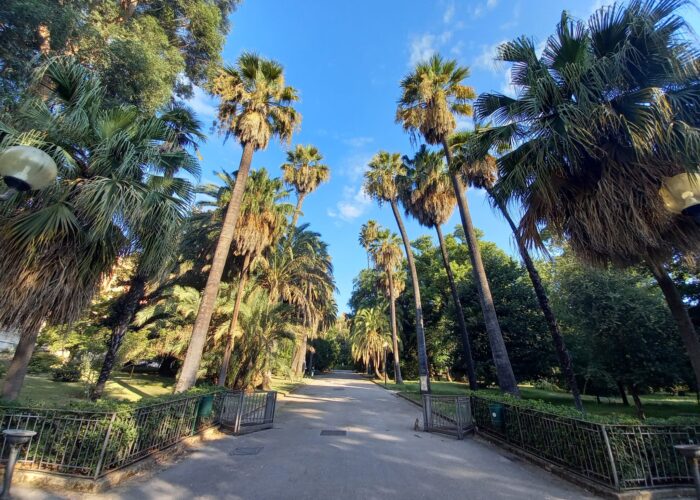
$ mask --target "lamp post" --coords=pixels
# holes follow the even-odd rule
[[[667,208],[674,213],[689,216],[700,222],[700,174],[692,173],[684,173],[671,177],[665,178],[660,190],[660,194]]]
[[[20,448],[26,444],[36,435],[35,431],[15,429],[7,429],[2,431],[6,441],[10,447],[10,451],[7,464],[5,470],[2,493],[0,493],[0,500],[5,500],[10,498],[10,488],[15,465],[17,461]]]
[[[387,386],[387,358],[388,342],[385,341],[383,344],[384,350],[384,381],[385,389]]]
[[[57,167],[55,161],[45,152],[35,147],[29,146],[11,146],[0,153],[0,175],[9,189],[0,196],[0,201],[7,200],[17,192],[42,189],[48,187],[57,177]]]

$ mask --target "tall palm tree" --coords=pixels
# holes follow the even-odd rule
[[[533,261],[523,238],[509,212],[507,205],[496,193],[494,189],[498,174],[495,158],[491,155],[475,156],[477,134],[473,132],[460,132],[450,138],[451,147],[455,150],[455,162],[464,180],[472,187],[484,189],[488,194],[493,204],[501,213],[508,223],[512,231],[522,259],[532,283],[537,298],[550,332],[561,370],[570,388],[576,408],[580,411],[584,410],[569,351],[566,347],[565,342],[539,273]]]
[[[147,282],[160,279],[171,264],[178,249],[180,227],[185,223],[187,206],[191,198],[192,186],[186,179],[174,177],[181,164],[197,164],[184,148],[197,147],[197,141],[203,139],[200,129],[201,125],[188,108],[171,104],[160,117],[162,132],[166,134],[160,149],[167,158],[169,165],[163,175],[153,175],[147,180],[150,192],[145,201],[142,224],[130,233],[133,240],[131,248],[136,250],[138,263],[126,291],[114,304],[110,321],[112,329],[104,359],[91,399],[95,400],[100,398],[117,359],[118,351],[141,302],[145,298]]]
[[[372,365],[374,366],[375,374],[378,378],[382,377],[380,369],[382,356],[391,339],[385,313],[380,307],[374,307],[360,309],[353,319],[350,339],[351,347],[351,355],[355,361],[360,361],[368,368]]]
[[[174,392],[185,391],[194,385],[206,340],[207,332],[219,290],[219,286],[231,245],[254,152],[266,148],[273,135],[288,142],[302,119],[292,106],[298,99],[296,89],[286,85],[282,66],[276,62],[250,53],[245,53],[239,57],[236,67],[226,67],[213,79],[212,92],[221,99],[218,110],[219,129],[228,138],[234,136],[243,148],[237,176],[237,182],[232,192],[202,297],[200,308],[195,321],[189,347]]]
[[[416,332],[418,352],[420,387],[421,393],[430,391],[430,385],[421,300],[419,283],[410,241],[406,232],[398,207],[399,188],[397,184],[397,177],[405,175],[405,169],[399,153],[389,153],[385,151],[379,151],[368,164],[369,169],[365,174],[364,190],[381,204],[386,202],[390,204],[402,238],[407,258],[413,288],[416,314]]]
[[[403,384],[400,366],[400,357],[396,316],[396,300],[395,289],[397,288],[394,283],[395,276],[403,261],[403,256],[400,247],[400,241],[398,236],[387,229],[386,230],[380,229],[376,238],[371,244],[371,253],[376,266],[385,272],[388,280],[386,288],[388,292],[390,309],[390,319],[392,339],[392,353],[394,366],[395,384]]]
[[[400,196],[406,212],[410,214],[426,227],[434,227],[436,231],[443,261],[457,315],[469,383],[472,390],[476,390],[478,387],[470,340],[460,299],[441,227],[452,215],[456,202],[447,167],[444,160],[444,156],[436,152],[430,152],[423,144],[419,150],[412,159],[404,156],[404,162],[406,169],[406,175],[399,179],[400,191]]]
[[[370,266],[370,252],[371,244],[377,237],[379,225],[376,220],[371,219],[361,226],[361,229],[359,234],[358,241],[362,247],[366,250],[367,256],[367,268],[371,267]]]
[[[315,146],[309,145],[297,145],[295,148],[287,152],[287,162],[282,165],[283,175],[283,181],[297,192],[297,203],[290,226],[295,227],[300,214],[303,202],[306,196],[317,189],[320,184],[329,180],[330,173],[328,165],[322,164],[323,157]]]
[[[111,107],[106,104],[104,87],[93,73],[72,61],[59,59],[50,62],[38,77],[45,89],[40,96],[31,99],[7,122],[0,124],[0,149],[17,144],[33,145],[51,154],[59,164],[59,180],[48,189],[27,195],[16,195],[0,205],[0,291],[0,325],[24,331],[3,384],[3,398],[11,400],[18,397],[41,325],[73,322],[89,304],[103,277],[110,272],[118,256],[127,251],[145,225],[145,217],[170,219],[170,215],[158,214],[156,207],[174,208],[178,203],[159,204],[163,193],[179,186],[182,199],[187,197],[187,184],[166,175],[180,167],[196,173],[196,163],[168,150],[175,138],[160,118],[143,114],[131,107]]]
[[[237,221],[232,246],[232,254],[241,260],[234,306],[229,325],[218,382],[220,386],[224,386],[234,345],[236,325],[245,288],[251,271],[264,252],[277,241],[286,227],[286,217],[291,211],[291,205],[284,203],[278,203],[288,195],[280,179],[270,179],[266,169],[262,168],[250,174],[242,202],[240,216]],[[216,201],[217,210],[212,214],[213,222],[220,230],[222,217],[236,183],[237,175],[220,174],[219,176],[226,184],[217,190]]]
[[[700,123],[695,104],[700,97],[696,83],[700,77],[700,56],[696,51],[691,29],[677,11],[689,2],[682,0],[637,0],[597,10],[586,23],[574,20],[564,11],[556,32],[548,40],[540,57],[532,40],[523,37],[500,45],[498,59],[513,63],[511,78],[521,88],[516,98],[490,92],[479,96],[476,103],[477,119],[491,119],[496,126],[482,132],[482,149],[504,146],[513,148],[498,159],[500,177],[495,189],[498,196],[523,203],[524,212],[519,228],[528,243],[540,245],[539,228],[544,224],[553,234],[565,238],[576,255],[593,264],[647,265],[659,284],[676,321],[700,387],[700,342],[686,308],[664,265],[675,252],[693,254],[700,244],[700,226],[691,217],[669,212],[660,193],[665,178],[686,172],[696,172],[700,146],[696,140]]]
[[[501,390],[516,395],[520,394],[508,355],[495,308],[466,197],[466,187],[453,168],[452,154],[447,140],[456,128],[456,115],[467,116],[471,115],[472,109],[469,103],[475,96],[473,88],[462,83],[469,75],[468,68],[459,66],[455,60],[445,60],[436,53],[426,62],[419,63],[401,82],[402,91],[396,114],[396,120],[414,139],[420,134],[428,144],[442,146],[446,157],[463,227],[469,248],[473,274],[479,295],[492,354]]]

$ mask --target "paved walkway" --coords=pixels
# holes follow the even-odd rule
[[[238,437],[229,437],[208,443],[177,464],[148,479],[137,479],[102,496],[87,496],[83,498],[132,499],[365,499],[559,499],[594,498],[590,494],[539,468],[517,459],[493,446],[468,438],[462,441],[438,435],[414,431],[414,422],[422,415],[419,408],[355,374],[338,372],[331,375],[318,377],[279,404],[274,429]],[[17,498],[43,498],[35,491],[17,488]],[[322,430],[340,430],[348,432],[346,436],[320,436]],[[258,454],[244,455],[233,454],[241,447]]]

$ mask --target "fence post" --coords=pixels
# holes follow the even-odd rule
[[[116,418],[117,413],[113,412],[105,437],[103,444],[95,471],[94,478],[95,480],[99,478],[104,462],[114,422]]]
[[[613,479],[614,486],[616,490],[620,489],[618,473],[616,467],[614,457],[610,443],[606,425],[600,425],[608,458],[611,468]]]
[[[462,421],[462,414],[460,402],[460,397],[456,396],[454,399],[455,410],[456,414],[457,434],[457,439],[462,440],[464,436]]]
[[[430,394],[422,394],[423,402],[424,424],[424,431],[429,432],[432,427],[432,407],[431,403],[432,403]]]
[[[237,405],[236,416],[234,426],[234,433],[239,433],[240,431],[245,395],[245,391],[241,390],[239,398],[239,404]]]
[[[275,406],[276,398],[276,392],[271,391],[266,394],[266,402],[264,414],[264,424],[272,423],[274,419]]]

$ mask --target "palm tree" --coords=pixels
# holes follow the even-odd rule
[[[460,299],[441,227],[452,215],[456,202],[448,171],[444,161],[444,156],[436,152],[431,152],[423,145],[412,159],[404,157],[406,172],[405,177],[400,178],[399,183],[401,187],[400,196],[405,209],[425,227],[435,227],[443,261],[457,315],[458,324],[460,331],[470,388],[475,391],[478,387],[470,340]]]
[[[396,114],[396,120],[414,138],[420,134],[428,144],[438,144],[442,146],[446,157],[463,227],[469,248],[473,274],[479,295],[499,384],[502,391],[517,395],[519,392],[500,327],[472,221],[466,196],[466,188],[454,169],[448,138],[454,131],[456,127],[455,115],[470,116],[473,109],[469,103],[475,96],[473,88],[462,84],[463,80],[469,76],[469,68],[458,66],[455,60],[445,60],[436,54],[426,62],[419,63],[412,72],[401,81],[402,92]]]
[[[112,332],[108,341],[104,360],[95,386],[91,394],[91,399],[95,400],[101,397],[116,361],[118,352],[128,328],[132,322],[139,306],[145,296],[147,283],[152,279],[159,280],[168,268],[177,252],[180,228],[186,218],[185,213],[191,197],[192,186],[186,179],[173,177],[181,164],[196,164],[196,161],[185,152],[185,148],[198,146],[196,141],[203,138],[199,130],[201,125],[187,108],[171,105],[160,117],[160,132],[163,136],[161,151],[167,158],[169,165],[164,175],[150,176],[147,184],[150,191],[144,203],[141,223],[131,234],[133,241],[132,248],[138,249],[138,263],[128,286],[128,291],[115,302],[110,320]]]
[[[397,183],[397,177],[405,175],[405,168],[402,162],[400,154],[381,151],[373,157],[369,165],[369,169],[365,174],[364,190],[381,204],[385,202],[390,204],[402,238],[408,262],[413,287],[416,315],[416,334],[418,346],[419,376],[421,380],[420,387],[421,393],[430,392],[430,384],[423,321],[422,308],[418,278],[411,246],[398,207],[399,189]]]
[[[576,255],[592,264],[629,266],[645,262],[657,280],[675,319],[700,387],[700,343],[686,308],[664,265],[674,253],[694,254],[700,242],[700,227],[690,216],[671,214],[659,193],[665,178],[686,172],[696,172],[700,146],[695,140],[700,124],[695,104],[699,96],[696,84],[700,75],[700,61],[688,25],[676,11],[687,3],[682,0],[634,1],[597,10],[587,23],[573,21],[565,11],[554,35],[549,38],[540,57],[532,40],[523,37],[501,45],[497,58],[513,64],[512,81],[521,87],[516,98],[494,93],[481,94],[476,103],[477,118],[492,120],[495,126],[482,132],[482,149],[505,146],[513,149],[498,159],[500,178],[495,188],[498,198],[521,201],[524,211],[519,228],[528,244],[540,245],[539,227],[545,225],[554,235],[565,238]]]
[[[319,234],[308,230],[306,225],[302,225],[280,239],[261,264],[257,282],[268,291],[271,302],[283,301],[293,307],[296,320],[305,327],[300,331],[291,369],[296,376],[301,374],[306,353],[308,339],[313,337],[328,323],[329,319],[334,320],[337,312],[334,297],[335,285],[333,275],[333,268],[326,244],[320,238]]]
[[[375,374],[378,378],[382,377],[380,370],[382,356],[391,339],[385,313],[380,307],[374,307],[360,309],[355,316],[352,323],[351,336],[350,340],[351,346],[351,355],[355,361],[360,361],[368,368],[372,365],[374,366]]]
[[[370,266],[370,251],[371,243],[377,238],[378,228],[379,226],[376,220],[371,219],[361,226],[360,235],[359,233],[358,241],[362,247],[366,250],[367,254],[367,268],[371,267]]]
[[[317,148],[311,145],[297,145],[295,148],[287,152],[287,163],[282,165],[283,175],[283,181],[297,192],[297,203],[290,226],[295,227],[301,211],[302,204],[306,196],[317,189],[320,184],[329,180],[330,173],[327,165],[321,163],[323,157],[320,153]]]
[[[146,115],[131,107],[109,107],[105,100],[105,89],[92,72],[69,60],[56,59],[50,62],[38,77],[47,86],[40,97],[32,98],[14,115],[11,123],[0,123],[0,149],[17,144],[32,145],[43,149],[55,158],[59,166],[59,180],[48,189],[27,195],[16,195],[0,205],[0,289],[13,292],[0,294],[0,325],[25,332],[17,347],[3,386],[3,398],[11,400],[18,396],[42,324],[70,323],[76,319],[89,304],[103,277],[110,272],[119,254],[126,252],[145,225],[145,217],[164,217],[164,221],[171,220],[169,215],[154,213],[155,207],[174,209],[179,203],[160,204],[164,192],[180,189],[178,197],[187,198],[187,184],[166,175],[180,167],[196,174],[196,162],[168,151],[175,138],[161,119]],[[144,262],[143,269],[152,269],[151,265]]]
[[[219,286],[231,245],[254,152],[266,148],[271,137],[276,136],[285,141],[290,141],[293,133],[299,125],[301,118],[292,105],[298,98],[296,90],[286,85],[282,66],[274,61],[263,58],[255,54],[245,53],[239,57],[236,67],[225,67],[214,80],[211,91],[221,99],[218,110],[219,130],[223,132],[226,138],[235,137],[241,145],[243,150],[238,170],[236,185],[232,192],[202,297],[200,308],[195,321],[189,347],[174,392],[185,391],[194,385],[206,340],[207,332],[219,290]]]
[[[390,308],[390,317],[392,340],[392,353],[394,365],[395,384],[403,384],[400,366],[400,358],[395,305],[396,299],[395,291],[397,287],[394,282],[395,276],[403,261],[403,256],[400,247],[400,241],[398,236],[388,230],[384,230],[380,229],[375,240],[371,242],[371,253],[376,266],[385,272],[388,281],[386,289],[388,292]]]
[[[258,259],[262,258],[262,254],[278,240],[286,226],[286,217],[291,208],[288,204],[282,204],[278,202],[287,196],[281,180],[269,178],[266,170],[263,168],[251,173],[241,206],[241,215],[237,222],[232,248],[233,255],[243,259],[240,267],[235,302],[227,335],[218,382],[220,386],[224,387],[233,349],[237,322],[245,287],[251,271]],[[235,187],[236,178],[224,175],[227,184],[220,191],[218,199],[220,205],[226,206],[231,193]]]
[[[504,201],[498,197],[493,188],[497,178],[497,167],[495,158],[490,155],[475,157],[473,153],[477,146],[475,142],[477,134],[472,132],[460,132],[450,138],[451,147],[455,150],[455,163],[458,167],[466,183],[473,187],[484,189],[489,195],[492,202],[499,210],[508,223],[512,231],[524,264],[527,270],[540,306],[551,335],[561,370],[570,388],[576,408],[580,411],[584,410],[569,351],[566,347],[565,342],[539,273],[531,257],[524,240],[512,218]]]

